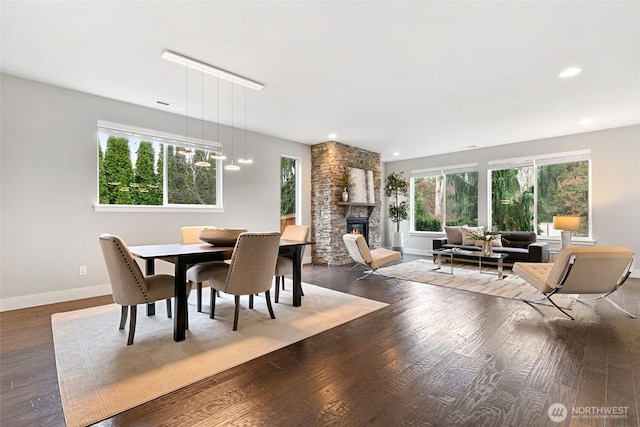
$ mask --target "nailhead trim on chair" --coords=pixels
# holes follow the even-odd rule
[[[117,239],[110,237],[116,244],[116,245],[131,272],[133,277],[135,277],[136,282],[139,289],[143,295],[147,303],[152,303],[145,288],[142,284],[138,279],[134,269],[130,262],[130,258],[125,254],[129,251],[122,247]]]

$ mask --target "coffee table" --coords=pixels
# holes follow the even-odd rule
[[[504,279],[503,268],[503,259],[507,257],[509,254],[501,253],[484,254],[479,251],[471,251],[456,249],[436,249],[428,251],[434,255],[435,255],[437,267],[432,270],[442,272],[442,256],[450,256],[451,271],[450,274],[453,275],[454,270],[453,263],[454,257],[470,259],[477,259],[479,264],[479,269],[481,273],[492,274],[491,272],[482,272],[482,261],[485,260],[497,261],[497,266],[498,270],[497,274],[499,279]]]

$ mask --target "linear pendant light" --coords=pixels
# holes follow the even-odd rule
[[[165,50],[162,55],[163,59],[201,71],[205,73],[213,75],[243,86],[256,90],[261,90],[264,86],[264,84],[260,83],[236,74],[211,65],[193,58],[168,50]]]

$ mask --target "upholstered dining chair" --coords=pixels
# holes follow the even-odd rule
[[[174,295],[174,276],[165,274],[158,274],[145,277],[133,257],[124,241],[119,236],[108,234],[102,234],[99,239],[111,284],[114,302],[121,305],[121,316],[119,329],[124,329],[127,318],[127,309],[129,309],[129,329],[127,345],[131,345],[134,340],[138,304],[147,304],[166,299],[168,317],[171,318],[171,299]]]
[[[284,254],[278,257],[274,274],[276,278],[275,285],[275,302],[279,303],[280,280],[282,283],[282,290],[285,290],[284,276],[287,275],[293,274],[293,264],[292,255]],[[303,225],[288,225],[281,234],[281,240],[306,241],[309,233],[309,226]]]
[[[234,295],[235,303],[235,308],[233,330],[237,331],[240,300],[240,295],[249,295],[249,308],[253,309],[253,295],[264,291],[270,318],[275,319],[270,296],[270,289],[272,285],[274,270],[278,256],[280,236],[280,232],[244,232],[239,235],[229,263],[223,262],[215,262],[211,271],[211,275],[208,279],[211,290],[210,317],[214,319],[215,313],[216,290]]]
[[[395,251],[384,248],[378,248],[371,250],[362,234],[350,233],[343,235],[343,240],[350,256],[356,264],[354,266],[360,265],[369,270],[365,275],[356,280],[360,280],[374,273],[379,268],[390,263],[398,261],[402,259],[402,255],[399,251]]]
[[[202,311],[202,282],[207,281],[209,276],[211,275],[211,263],[216,261],[210,261],[196,264],[190,267],[187,271],[187,281],[191,284],[195,282],[196,284],[197,308],[198,313]],[[203,229],[215,229],[215,226],[185,226],[181,228],[181,243],[185,244],[204,243],[199,239],[200,233]],[[231,258],[232,251],[226,251],[220,254],[220,260],[225,260]]]
[[[594,299],[604,299],[631,318],[637,317],[622,308],[607,297],[620,287],[630,275],[633,261],[634,254],[630,249],[623,247],[569,247],[561,249],[554,263],[528,263],[516,262],[513,266],[513,272],[532,285],[544,295],[541,299],[532,301],[522,300],[529,304],[547,300],[556,308],[571,320],[575,319],[555,303],[551,297],[557,294],[598,294]],[[579,301],[585,301],[589,299],[575,298]]]

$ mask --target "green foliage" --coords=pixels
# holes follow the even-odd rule
[[[588,231],[588,180],[589,166],[588,161],[581,161],[558,164],[545,165],[538,168],[538,223],[551,222],[554,215],[573,215],[581,217],[581,228],[578,233],[586,235]]]
[[[150,205],[163,205],[163,158],[166,148],[167,154],[168,203],[176,204],[216,205],[216,166],[215,162],[208,168],[195,166],[195,162],[208,159],[209,152],[197,150],[193,156],[185,156],[177,153],[176,147],[160,145],[160,151],[157,155],[154,150],[154,144],[148,141],[140,141],[133,167],[129,143],[126,138],[108,136],[104,156],[99,143],[99,203],[104,204]]]
[[[446,174],[446,204],[447,208],[446,217],[447,223],[457,225],[473,225],[477,224],[478,208],[478,172],[464,172],[462,173]]]
[[[439,218],[434,216],[426,215],[416,215],[415,225],[414,226],[416,231],[442,231],[442,224]]]
[[[128,192],[129,186],[134,180],[133,167],[131,163],[129,144],[127,139],[118,137],[110,136],[107,141],[107,146],[102,164],[102,172],[104,181],[106,184],[106,188],[100,188],[101,192],[99,196],[99,200],[104,201],[108,204],[131,204],[131,198]]]
[[[533,219],[534,191],[532,185],[522,191],[518,176],[518,169],[506,169],[492,171],[492,218],[495,229],[505,231],[533,231]]]
[[[283,216],[295,213],[296,205],[296,160],[291,158],[283,157],[281,159],[281,170],[280,174],[281,186],[281,216]]]
[[[154,169],[154,159],[155,155],[152,144],[146,141],[142,141],[137,152],[137,158],[135,168],[135,185],[132,189],[136,190],[132,193],[132,203],[138,205],[162,205],[162,182],[158,183],[157,176]]]
[[[389,206],[389,216],[391,221],[396,224],[396,232],[399,232],[401,221],[408,219],[409,203],[405,200],[401,202],[400,197],[405,197],[409,196],[409,183],[404,178],[403,172],[393,172],[386,177],[385,182],[384,191],[386,197],[391,198],[391,202]]]

